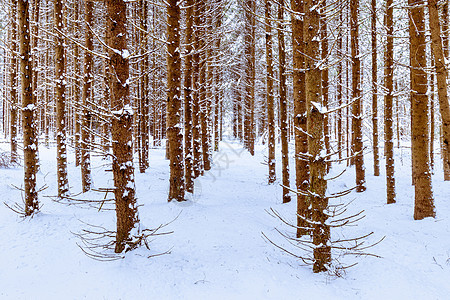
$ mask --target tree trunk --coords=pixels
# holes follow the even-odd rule
[[[319,22],[320,18],[319,9],[320,0],[306,0],[304,10],[305,14],[304,29],[306,66],[305,81],[305,87],[307,106],[308,155],[310,155],[309,166],[310,173],[309,178],[309,190],[311,193],[308,200],[312,207],[312,216],[311,220],[313,224],[314,263],[312,271],[316,273],[326,271],[331,260],[331,249],[329,245],[330,233],[330,227],[326,223],[328,217],[326,213],[328,206],[328,201],[325,195],[327,184],[325,179],[326,173],[326,163],[321,154],[324,149],[324,116],[322,103],[321,74],[321,70],[319,66],[320,57],[320,31]]]
[[[380,176],[379,156],[378,135],[378,100],[377,98],[378,94],[377,69],[378,71],[377,54],[377,30],[376,26],[377,20],[377,13],[376,0],[371,0],[371,34],[372,66],[372,130],[373,156],[374,176]]]
[[[194,7],[194,47],[195,47],[193,55],[193,78],[192,109],[192,121],[193,165],[193,177],[196,178],[201,175],[202,165],[201,136],[200,113],[200,96],[199,98],[200,84],[200,46],[201,34],[200,30],[201,22],[200,13],[201,15],[201,9],[200,4],[201,3],[197,2]]]
[[[286,80],[286,64],[285,41],[284,32],[285,28],[283,24],[284,22],[284,9],[283,5],[279,5],[278,10],[278,39],[279,73],[280,83],[279,81],[280,97],[279,101],[280,109],[280,124],[281,138],[282,150],[281,148],[282,156],[282,175],[283,195],[282,199],[283,203],[287,203],[291,201],[291,198],[289,192],[290,183],[289,176],[289,160],[288,137],[287,108],[287,98],[286,91],[287,93]]]
[[[322,91],[323,107],[328,110],[329,100],[329,82],[328,55],[328,45],[327,20],[325,10],[326,12],[326,0],[320,2],[321,11],[325,12],[321,15],[321,27],[320,31],[321,45],[321,57],[322,61],[321,63],[325,66],[322,70]],[[329,120],[329,114],[324,114],[324,138],[326,153],[329,154],[331,153],[330,137]],[[327,162],[327,170],[329,170],[331,166],[331,162]]]
[[[183,125],[181,122],[181,69],[180,44],[180,8],[177,0],[169,0],[167,10],[168,22],[167,31],[168,43],[167,48],[168,90],[167,115],[167,133],[169,145],[170,171],[170,186],[168,200],[184,201],[185,188],[184,175],[183,144],[182,146],[183,136],[181,130]]]
[[[80,75],[80,65],[79,60],[81,59],[79,53],[79,47],[75,42],[74,47],[74,68],[75,78],[74,89],[75,121],[75,166],[79,167],[81,160],[81,145],[80,143],[81,133],[80,112],[79,112],[82,102],[80,101],[81,95],[80,88],[81,84]],[[76,26],[74,26],[74,39],[79,42],[79,26],[80,22],[79,17],[79,2],[80,1],[76,0],[74,4],[75,5],[74,10]]]
[[[291,17],[292,26],[293,68],[293,87],[294,109],[295,143],[295,157],[296,179],[296,190],[307,190],[309,178],[308,161],[302,155],[306,154],[308,150],[307,127],[305,86],[304,45],[303,19],[298,16],[304,13],[304,4],[303,0],[291,0],[291,8],[296,14]],[[301,194],[297,194],[297,238],[309,232],[305,229],[309,226],[303,219],[308,216],[308,208],[307,197]]]
[[[148,76],[149,68],[149,60],[148,55],[144,53],[147,52],[148,48],[147,21],[147,9],[148,9],[146,0],[140,0],[140,7],[141,11],[140,13],[142,33],[141,32],[142,40],[142,50],[145,55],[141,64],[141,72],[142,76],[141,81],[142,84],[141,89],[140,106],[141,113],[140,124],[140,134],[141,148],[140,146],[141,156],[139,167],[140,173],[145,173],[145,171],[149,166],[148,156],[149,146],[149,74]]]
[[[129,53],[127,49],[126,8],[126,2],[123,0],[106,0],[107,8],[107,17],[108,21],[107,28],[107,38],[108,46],[115,51],[109,50],[110,69],[112,73],[111,80],[112,131],[113,169],[115,201],[116,205],[117,226],[115,252],[118,253],[128,250],[127,244],[130,240],[134,230],[139,231],[138,226],[139,222],[135,194],[134,169],[133,165],[132,132],[133,112],[130,101],[129,92]]]
[[[275,166],[276,162],[275,157],[275,131],[274,108],[273,85],[273,64],[272,41],[271,13],[271,4],[270,0],[265,0],[265,18],[266,26],[265,24],[266,38],[266,60],[267,66],[266,87],[267,107],[268,129],[268,165],[269,169],[268,182],[269,184],[273,184],[276,179],[276,173]]]
[[[426,65],[425,19],[424,8],[424,0],[418,2],[414,0],[409,0],[410,10],[409,26],[410,44],[411,83],[412,121],[412,146],[414,171],[413,174],[413,181],[415,185],[415,197],[414,218],[416,220],[435,216],[431,179],[431,174],[429,166],[428,114],[427,77],[426,71],[421,67]],[[434,18],[430,15],[430,19]]]
[[[24,159],[25,213],[26,217],[39,210],[38,196],[36,188],[37,158],[37,143],[35,115],[36,106],[32,88],[32,61],[30,55],[31,50],[30,47],[29,1],[25,0],[18,0],[18,5],[17,9],[18,17],[18,28],[20,48],[20,69],[22,86],[21,90],[22,104],[22,112]]]
[[[384,113],[385,147],[386,169],[386,174],[387,204],[396,203],[395,196],[394,156],[394,144],[393,140],[394,136],[393,119],[393,98],[394,88],[393,84],[394,72],[394,48],[393,26],[394,28],[393,19],[393,0],[387,0],[386,3],[385,27],[387,31],[386,36],[385,65],[384,76],[385,82]]]
[[[185,167],[185,176],[186,192],[193,193],[194,189],[193,175],[193,157],[192,140],[193,136],[192,131],[193,127],[192,116],[192,71],[193,65],[192,61],[193,49],[192,45],[193,41],[192,34],[193,36],[194,12],[193,14],[194,6],[194,0],[188,0],[186,4],[187,5],[186,14],[186,49],[185,66],[184,89],[184,119],[185,147],[184,151]]]
[[[361,192],[365,191],[365,174],[363,152],[362,129],[362,103],[363,99],[361,96],[361,72],[359,52],[359,25],[358,21],[359,9],[359,0],[351,0],[350,3],[351,18],[350,22],[351,36],[351,46],[352,68],[352,101],[354,101],[352,105],[352,111],[353,115],[352,120],[352,124],[353,140],[352,144],[356,174],[356,191]]]
[[[11,0],[11,31],[10,35],[11,45],[10,73],[10,136],[11,158],[11,163],[17,163],[19,158],[18,156],[17,149],[18,144],[17,142],[18,110],[17,87],[18,89],[17,70],[17,4],[17,0]]]
[[[439,105],[442,120],[443,144],[444,152],[446,152],[446,161],[444,161],[444,170],[448,170],[449,172],[444,172],[444,180],[448,181],[450,180],[450,146],[449,148],[450,140],[450,108],[447,87],[447,82],[448,72],[445,63],[446,58],[445,58],[442,45],[441,32],[439,21],[439,17],[437,4],[437,0],[428,0],[429,18],[429,25],[431,33],[433,55],[435,59],[435,65],[437,81]]]
[[[55,37],[55,62],[56,84],[56,109],[57,149],[57,173],[58,193],[58,197],[63,197],[68,195],[69,189],[68,183],[67,164],[66,133],[66,125],[65,121],[66,113],[66,96],[65,98],[66,82],[64,48],[64,39],[62,34],[63,30],[63,4],[62,0],[55,0],[54,5],[54,25],[56,30]]]
[[[255,69],[256,65],[255,56],[255,45],[256,41],[255,34],[256,29],[255,20],[255,9],[256,5],[254,0],[247,0],[246,3],[245,16],[246,28],[247,30],[245,34],[245,56],[246,62],[245,98],[244,121],[245,144],[247,145],[247,148],[252,156],[254,155],[255,125],[254,115],[255,97]]]
[[[85,192],[91,189],[92,180],[91,176],[90,155],[90,132],[89,132],[91,120],[91,114],[89,108],[91,103],[93,75],[93,60],[92,55],[89,51],[85,51],[84,64],[84,79],[82,95],[83,110],[81,118],[82,119],[81,130],[81,169],[82,191]],[[85,18],[86,26],[85,35],[85,47],[92,52],[93,48],[93,38],[92,33],[89,28],[92,28],[93,24],[93,17],[94,3],[90,1],[85,1]]]

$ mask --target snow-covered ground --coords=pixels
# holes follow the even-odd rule
[[[125,259],[108,262],[101,262],[87,257],[77,245],[81,241],[74,235],[89,227],[85,223],[102,226],[113,231],[115,227],[115,211],[98,211],[94,208],[62,205],[45,196],[56,195],[56,173],[55,148],[40,147],[41,168],[38,176],[39,186],[48,185],[47,189],[40,194],[41,212],[32,218],[22,219],[2,204],[0,210],[0,299],[450,299],[450,182],[443,182],[440,162],[433,180],[437,215],[435,219],[413,221],[414,190],[410,183],[410,158],[408,149],[396,150],[397,204],[385,205],[384,161],[381,165],[382,175],[373,177],[371,154],[366,154],[367,192],[345,196],[346,201],[354,200],[349,209],[349,213],[365,210],[366,217],[354,227],[333,230],[333,237],[342,234],[349,237],[374,232],[367,243],[375,242],[384,236],[384,241],[367,251],[383,257],[348,257],[342,259],[347,263],[359,262],[355,267],[349,268],[341,279],[324,274],[314,274],[310,267],[281,251],[262,238],[262,232],[275,241],[284,242],[274,228],[291,235],[294,231],[266,212],[272,207],[288,220],[294,220],[296,203],[281,204],[281,190],[279,179],[275,185],[267,185],[266,147],[258,145],[256,154],[253,158],[235,142],[221,142],[221,151],[214,155],[214,168],[196,181],[196,190],[191,200],[184,203],[167,203],[168,179],[168,161],[164,159],[164,149],[151,149],[150,154],[150,167],[145,174],[136,173],[136,184],[141,225],[150,229],[172,221],[165,229],[173,234],[157,237],[150,244],[151,250],[139,249],[127,254]],[[23,171],[21,167],[0,170],[0,195],[5,203],[21,202],[21,192],[11,185],[23,186]],[[100,157],[94,157],[92,174],[95,188],[112,186],[112,172],[105,172],[106,162]],[[80,191],[80,170],[74,166],[74,154],[69,152],[69,181],[73,195]],[[354,185],[354,171],[350,168],[344,175],[330,184],[330,189],[338,191]],[[103,195],[90,191],[85,198],[102,199]],[[281,178],[279,149],[277,149],[277,177]],[[170,254],[149,258],[148,257],[169,250]],[[8,151],[8,144],[3,143],[0,148]]]

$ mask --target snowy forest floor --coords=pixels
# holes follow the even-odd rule
[[[288,220],[295,220],[295,196],[290,204],[281,204],[281,159],[277,148],[277,184],[267,185],[266,146],[258,145],[254,158],[234,141],[221,142],[220,152],[214,154],[213,169],[197,180],[195,192],[189,201],[182,203],[167,203],[169,170],[168,161],[164,159],[164,149],[150,149],[150,167],[145,174],[136,173],[136,185],[140,219],[142,227],[151,228],[173,221],[164,230],[174,232],[169,235],[159,236],[150,242],[151,251],[143,248],[127,253],[125,259],[108,262],[101,262],[87,257],[77,245],[81,241],[73,234],[89,228],[87,224],[102,226],[110,230],[115,230],[115,211],[99,211],[85,206],[68,206],[53,202],[48,196],[56,195],[56,176],[55,147],[40,146],[41,169],[38,174],[39,186],[48,185],[47,189],[40,193],[41,212],[32,218],[22,219],[4,205],[0,204],[0,299],[355,299],[448,299],[450,292],[450,182],[443,182],[440,161],[433,176],[433,185],[437,214],[435,219],[413,221],[414,190],[411,184],[411,164],[409,148],[396,149],[396,178],[397,204],[385,205],[384,161],[381,162],[381,177],[373,177],[371,152],[365,155],[367,191],[358,195],[354,192],[339,201],[347,202],[353,200],[349,207],[349,213],[365,210],[366,217],[353,227],[333,229],[333,237],[349,237],[375,232],[366,243],[373,243],[384,237],[383,241],[367,251],[383,257],[344,257],[341,261],[346,264],[359,263],[347,270],[341,279],[324,274],[314,274],[309,266],[279,250],[262,238],[262,232],[278,243],[292,250],[274,229],[292,235],[293,230],[266,212],[272,207]],[[0,193],[2,200],[10,205],[21,200],[21,192],[12,186],[23,186],[23,171],[21,167],[0,169]],[[92,158],[92,174],[95,188],[112,187],[112,172],[105,172],[108,163],[99,156]],[[69,183],[73,195],[81,190],[80,170],[74,166],[74,152],[69,150]],[[354,169],[350,168],[343,176],[329,183],[330,190],[337,191],[352,187],[354,183]],[[83,196],[90,199],[103,199],[104,195],[92,190]],[[147,256],[167,251],[171,254],[148,258]],[[336,175],[345,165],[339,165],[331,171]],[[5,141],[0,146],[6,152],[9,146]],[[292,159],[291,170],[295,170]]]

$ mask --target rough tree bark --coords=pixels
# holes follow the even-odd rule
[[[200,103],[199,92],[200,88],[199,84],[200,66],[200,42],[201,36],[200,38],[201,30],[200,32],[201,20],[200,16],[201,12],[200,2],[196,2],[194,8],[194,49],[192,60],[193,68],[193,73],[192,77],[193,81],[192,104],[192,120],[193,166],[193,177],[195,178],[199,177],[202,171],[202,163],[201,138],[200,111]]]
[[[25,215],[28,216],[38,211],[39,207],[38,198],[38,194],[36,188],[37,158],[37,143],[35,115],[36,106],[32,88],[32,61],[30,55],[31,50],[30,47],[29,1],[25,0],[18,0],[17,12],[18,14],[18,27],[20,50],[20,63],[21,83],[22,111],[24,162],[24,169]]]
[[[81,163],[80,161],[81,169],[82,191],[85,192],[91,189],[92,180],[91,176],[90,155],[90,134],[89,132],[91,120],[91,116],[89,108],[90,106],[92,94],[92,83],[94,79],[92,72],[93,72],[93,58],[90,52],[94,49],[93,42],[93,35],[90,29],[93,25],[93,18],[94,2],[90,1],[85,1],[85,19],[86,27],[90,27],[85,29],[85,46],[89,51],[85,51],[84,62],[84,78],[82,94],[82,102],[83,110],[81,118],[82,122],[81,127]]]
[[[268,182],[270,184],[274,183],[276,179],[275,161],[275,129],[274,108],[273,85],[273,64],[272,41],[271,13],[271,4],[270,0],[265,0],[265,18],[266,26],[265,24],[266,40],[266,59],[267,67],[266,86],[268,129],[268,165],[269,169]]]
[[[431,33],[431,38],[432,42],[431,44],[435,61],[436,76],[437,82],[439,106],[442,122],[442,129],[443,147],[446,152],[446,160],[442,162],[445,164],[444,170],[450,170],[450,108],[447,87],[447,79],[448,75],[442,43],[441,32],[439,21],[438,7],[437,0],[428,0],[429,20],[429,25]],[[449,181],[450,179],[450,171],[444,173],[444,180]]]
[[[142,94],[140,104],[141,115],[140,122],[140,137],[141,145],[140,149],[141,153],[139,165],[139,169],[140,173],[145,173],[145,171],[149,166],[148,154],[149,148],[149,101],[149,58],[146,53],[141,64],[141,72],[142,76],[141,81],[142,82],[141,93]],[[147,0],[140,0],[140,5],[141,10],[140,14],[142,33],[141,31],[142,41],[142,47],[145,54],[148,48],[147,21],[148,17],[147,9],[148,11]]]
[[[139,221],[135,193],[132,135],[133,112],[129,95],[129,53],[127,49],[126,8],[126,2],[123,0],[106,0],[107,8],[107,38],[108,46],[114,50],[109,50],[110,70],[112,72],[111,81],[112,131],[112,136],[114,189],[116,208],[117,226],[115,252],[120,253],[127,250],[127,243],[130,241],[133,230],[138,230]]]
[[[169,144],[170,174],[170,184],[168,200],[184,201],[185,192],[184,171],[183,149],[182,142],[183,141],[181,117],[181,105],[182,101],[181,96],[181,68],[180,45],[180,8],[177,0],[169,0],[167,8],[168,25],[167,30],[168,43],[167,48],[167,64],[168,70],[167,74],[168,78],[167,125],[167,133]]]
[[[303,20],[300,16],[304,11],[304,4],[303,0],[291,0],[291,7],[294,13],[291,18],[292,26],[293,64],[293,90],[294,104],[295,148],[296,187],[297,190],[306,190],[308,185],[309,177],[308,162],[305,158],[299,156],[306,154],[308,150],[307,128],[306,105],[305,83],[304,50],[304,45]],[[307,215],[308,205],[306,196],[297,193],[297,237],[309,233],[306,229],[309,225],[303,220]]]
[[[409,27],[410,49],[410,63],[411,67],[410,74],[411,78],[412,126],[412,146],[414,171],[413,174],[413,180],[415,187],[415,198],[414,219],[422,219],[426,217],[435,217],[434,204],[429,164],[428,115],[427,76],[426,72],[423,68],[426,64],[425,18],[424,7],[425,3],[424,0],[409,0],[410,9]]]
[[[363,98],[361,96],[361,66],[359,54],[359,25],[358,21],[359,11],[359,0],[350,0],[350,18],[351,40],[352,75],[352,101],[354,101],[352,105],[352,123],[353,141],[352,145],[354,158],[353,160],[355,165],[356,175],[356,191],[361,192],[365,191],[365,174],[363,154],[362,127],[362,102]]]
[[[372,66],[372,132],[373,154],[374,172],[374,176],[380,176],[379,156],[378,135],[378,98],[377,100],[378,92],[378,79],[377,72],[378,68],[377,55],[377,25],[376,27],[377,19],[377,6],[376,8],[377,0],[371,0],[371,36]]]
[[[254,111],[255,103],[255,72],[256,68],[255,53],[255,45],[256,41],[255,34],[256,29],[255,11],[256,5],[254,0],[246,0],[245,5],[245,15],[246,29],[244,41],[246,66],[245,69],[245,97],[244,120],[244,126],[245,144],[251,155],[254,155],[255,125]]]
[[[324,149],[324,109],[322,101],[321,76],[322,72],[319,65],[320,59],[320,25],[319,0],[305,0],[305,5],[304,9],[305,15],[304,23],[305,43],[305,63],[306,67],[305,80],[305,87],[307,106],[307,120],[309,167],[309,188],[310,194],[308,198],[312,208],[311,221],[313,229],[314,259],[313,272],[317,273],[328,270],[328,265],[331,260],[331,249],[329,245],[330,233],[330,227],[326,223],[328,216],[326,213],[328,206],[328,201],[325,196],[327,185],[325,178],[326,174],[326,163],[321,154]]]
[[[184,119],[185,147],[184,151],[185,167],[185,178],[186,192],[193,193],[194,189],[193,172],[193,157],[192,140],[193,136],[192,132],[193,126],[192,117],[192,72],[193,62],[192,64],[193,56],[193,41],[192,34],[193,36],[194,13],[194,0],[188,0],[186,4],[187,5],[186,14],[186,49],[184,83]]]
[[[80,113],[79,111],[82,103],[81,101],[81,93],[80,88],[81,84],[80,75],[80,62],[79,64],[80,56],[79,51],[79,47],[75,42],[74,47],[74,68],[75,78],[74,89],[74,93],[75,117],[75,137],[74,135],[75,143],[75,166],[79,167],[81,160],[81,146],[80,142],[81,134]],[[78,42],[80,37],[80,33],[79,26],[80,28],[79,12],[80,8],[79,1],[75,1],[74,5],[74,21],[76,24],[74,27],[74,39]]]
[[[18,110],[17,87],[18,83],[17,76],[17,13],[17,0],[11,0],[11,14],[10,19],[11,25],[11,29],[10,38],[11,42],[10,77],[10,136],[11,158],[11,163],[18,163],[17,145],[18,146],[17,140]]]
[[[285,26],[283,25],[284,21],[284,7],[280,4],[278,8],[278,45],[279,67],[279,80],[280,78],[279,86],[280,92],[279,90],[280,97],[279,101],[280,117],[280,125],[282,149],[281,148],[282,156],[282,165],[283,203],[291,202],[291,198],[289,192],[290,183],[289,176],[289,158],[288,139],[287,106],[287,98],[286,91],[287,93],[286,80],[286,62],[285,43],[284,30]]]
[[[393,26],[394,28],[393,19],[393,0],[386,0],[386,11],[385,20],[386,36],[385,63],[384,78],[385,82],[384,113],[385,147],[386,169],[386,178],[387,200],[387,204],[395,203],[395,187],[394,164],[394,140],[393,142],[394,134],[393,113],[394,107],[393,102],[394,84],[393,86],[394,72],[394,47]]]
[[[58,193],[58,197],[63,197],[68,195],[69,189],[68,183],[67,164],[66,133],[66,126],[65,122],[66,114],[66,99],[65,95],[66,85],[64,46],[64,38],[62,34],[63,30],[63,0],[55,0],[54,5],[54,25],[56,30],[55,37],[55,64],[56,86],[56,108],[57,152],[57,173]]]

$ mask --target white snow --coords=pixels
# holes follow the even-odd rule
[[[38,176],[38,186],[49,185],[38,197],[43,205],[41,212],[32,218],[23,220],[3,205],[0,206],[0,299],[292,299],[448,299],[450,292],[450,226],[450,182],[443,182],[440,159],[436,156],[436,173],[433,177],[437,216],[420,221],[413,221],[414,192],[410,178],[410,155],[408,149],[396,150],[396,166],[397,204],[385,205],[385,180],[382,160],[380,177],[373,177],[371,155],[366,153],[367,192],[347,195],[346,200],[355,200],[349,207],[350,213],[364,209],[367,216],[354,227],[342,230],[333,228],[332,237],[351,236],[375,232],[368,242],[374,242],[385,235],[385,241],[367,251],[383,257],[342,258],[342,262],[359,262],[356,266],[347,270],[343,278],[333,278],[325,274],[313,274],[311,268],[303,266],[301,262],[277,249],[262,238],[262,232],[275,241],[283,242],[275,228],[292,235],[293,230],[265,212],[272,207],[288,220],[295,220],[295,195],[290,203],[282,205],[280,145],[277,145],[277,184],[267,185],[267,167],[264,163],[267,149],[259,144],[253,158],[235,142],[222,142],[211,171],[195,181],[195,190],[188,201],[181,203],[167,202],[169,175],[169,162],[164,159],[165,149],[150,149],[150,168],[143,174],[135,171],[139,216],[142,228],[153,228],[179,217],[165,229],[173,234],[155,238],[150,244],[151,251],[142,248],[127,254],[125,259],[111,262],[101,262],[87,258],[76,244],[81,242],[70,232],[79,232],[87,227],[85,223],[102,226],[111,230],[115,230],[115,212],[62,205],[51,201],[46,195],[56,195],[57,188],[55,160],[56,148],[39,147],[41,166]],[[10,205],[21,199],[21,192],[12,186],[23,186],[23,169],[18,167],[0,170],[2,200]],[[92,156],[92,175],[97,187],[113,187],[112,172],[105,172],[109,167],[101,157]],[[74,166],[74,152],[68,148],[69,181],[72,195],[81,191],[80,169]],[[336,192],[354,186],[354,170],[350,169],[329,185],[330,192]],[[91,191],[85,194],[86,198],[103,200],[104,194]],[[170,250],[170,254],[152,258],[146,256]],[[329,177],[339,173],[344,166],[340,164]],[[4,151],[8,151],[8,144],[4,141],[0,145]],[[291,159],[291,170],[295,170]],[[290,182],[294,185],[294,174]]]

